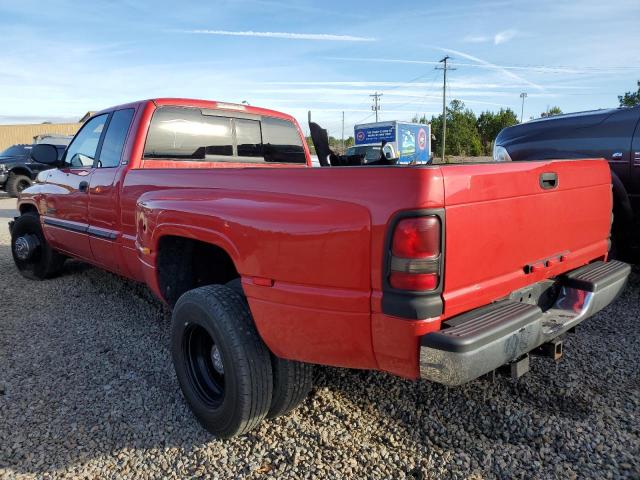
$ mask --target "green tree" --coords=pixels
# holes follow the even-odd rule
[[[412,117],[411,122],[414,123],[428,124],[431,122],[427,119],[426,115],[418,116],[418,114],[417,114]]]
[[[483,152],[482,145],[476,124],[477,120],[475,114],[470,110],[465,108],[465,104],[462,101],[453,99],[450,103],[446,110],[447,114],[446,155],[461,156],[480,156]],[[432,151],[435,158],[440,157],[442,150],[442,115],[434,116],[430,120],[432,137]],[[425,123],[426,117],[418,118],[419,123]]]
[[[459,100],[452,100],[447,113],[447,139],[446,152],[451,155],[472,156],[481,156],[483,152],[482,144],[478,130],[476,125],[477,121],[476,115],[470,110],[465,108],[465,104]]]
[[[556,115],[560,115],[563,113],[559,106],[553,106],[545,112],[541,112],[541,117],[550,117]]]
[[[504,128],[517,124],[518,122],[517,116],[515,112],[509,108],[505,109],[501,108],[499,112],[496,113],[487,111],[480,114],[476,123],[484,152],[485,155],[490,155],[493,147],[493,142],[500,131]]]
[[[640,81],[637,82],[638,90],[635,92],[626,92],[623,96],[618,96],[619,102],[620,107],[631,107],[635,106],[640,105]]]

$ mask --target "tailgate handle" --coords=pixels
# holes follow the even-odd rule
[[[557,187],[558,183],[557,173],[548,172],[550,173],[545,173],[541,174],[539,180],[540,186],[544,189],[552,189]]]

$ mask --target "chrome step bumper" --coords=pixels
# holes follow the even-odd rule
[[[559,278],[560,292],[552,307],[544,311],[537,305],[519,302],[510,299],[497,302],[460,315],[444,322],[442,330],[422,336],[420,346],[420,372],[422,378],[448,385],[460,385],[513,361],[534,349],[566,332],[611,303],[625,287],[631,269],[629,265],[618,261],[605,262],[595,262],[567,273]]]

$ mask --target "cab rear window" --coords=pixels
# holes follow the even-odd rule
[[[265,117],[246,118],[229,115],[203,114],[199,108],[161,107],[153,115],[146,140],[144,154],[144,159],[166,159],[192,161],[228,161],[244,163],[305,163],[306,159],[300,136],[294,125],[287,120]]]

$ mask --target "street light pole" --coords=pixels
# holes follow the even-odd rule
[[[522,100],[521,115],[521,119],[520,123],[523,123],[524,106],[525,98],[527,97],[527,93],[526,92],[522,92],[520,95],[520,97]]]

